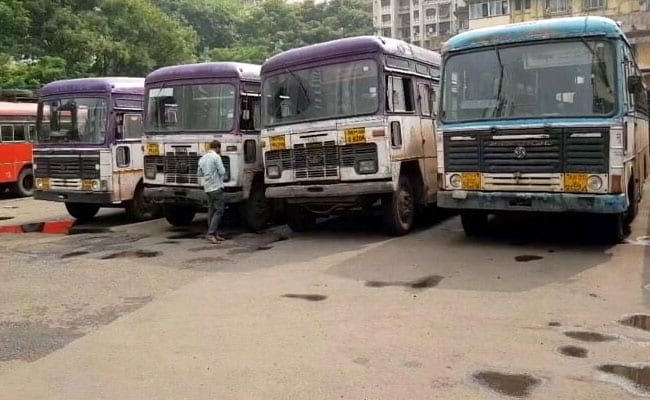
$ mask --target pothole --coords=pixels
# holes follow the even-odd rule
[[[558,349],[558,351],[562,354],[566,356],[580,358],[586,358],[588,353],[588,350],[584,348],[578,346],[566,345],[568,346],[563,346]]]
[[[480,384],[489,388],[501,394],[512,397],[523,398],[528,396],[532,390],[541,383],[541,380],[528,374],[510,374],[493,371],[480,371],[473,374],[474,379]]]
[[[585,331],[568,331],[563,333],[566,336],[578,340],[586,342],[602,342],[613,341],[617,339],[617,337],[610,335],[603,334],[595,332]]]
[[[285,294],[280,297],[306,300],[315,302],[316,301],[321,301],[327,299],[327,296],[319,294]]]
[[[607,364],[597,367],[598,370],[618,379],[614,379],[613,382],[636,394],[644,396],[650,395],[650,365],[646,364],[642,365],[633,365]]]
[[[636,314],[619,321],[620,324],[631,327],[647,331],[650,331],[650,316],[643,314]]]
[[[101,257],[101,259],[106,259],[127,258],[151,258],[159,256],[162,253],[158,251],[138,250],[133,250],[129,251],[123,251],[114,253]]]

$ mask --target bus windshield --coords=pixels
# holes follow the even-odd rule
[[[37,143],[67,143],[99,144],[104,143],[107,129],[107,120],[108,110],[106,99],[90,97],[67,97],[39,102],[37,121]]]
[[[230,131],[234,128],[236,98],[235,86],[231,84],[197,84],[193,85],[182,85],[148,89],[148,109],[145,126],[147,131],[177,133],[184,131]]]
[[[440,116],[444,122],[525,118],[607,116],[616,111],[615,48],[610,42],[599,40],[580,40],[498,48],[451,55],[445,63]]]
[[[373,60],[364,60],[309,68],[295,71],[287,70],[283,73],[266,78],[263,87],[263,95],[264,123],[268,126],[314,120],[346,117],[376,113],[378,108],[379,80],[377,63]]]

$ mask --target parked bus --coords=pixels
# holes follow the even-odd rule
[[[57,81],[44,86],[39,92],[37,131],[37,141],[34,147],[34,165],[36,188],[34,195],[36,199],[64,202],[69,214],[81,221],[92,219],[101,207],[124,207],[132,220],[150,219],[154,210],[144,200],[143,185],[142,114],[144,91],[144,78],[106,77]]]
[[[443,76],[437,133],[440,182],[438,205],[460,210],[463,227],[468,235],[480,234],[486,230],[488,214],[502,211],[573,212],[599,214],[611,240],[623,238],[625,225],[634,219],[650,165],[648,150],[648,103],[640,72],[630,45],[619,26],[609,19],[598,17],[575,17],[516,24],[462,33],[450,39],[443,48]]]
[[[224,181],[226,204],[238,206],[243,221],[248,228],[256,231],[264,227],[269,219],[269,207],[264,194],[263,167],[259,140],[260,130],[260,69],[259,65],[225,62],[214,62],[166,67],[153,72],[146,77],[147,106],[145,112],[145,192],[148,199],[163,206],[165,218],[171,225],[180,226],[191,223],[197,211],[207,209],[207,197],[197,176],[198,160],[207,150],[208,144],[215,139],[221,142],[221,154],[226,170]]]
[[[0,188],[3,192],[7,188],[14,194],[20,196],[32,196],[34,188],[34,182],[32,162],[32,143],[35,131],[37,107],[35,103],[0,102]]]
[[[271,58],[262,66],[263,140],[267,197],[285,200],[287,224],[295,231],[311,230],[318,217],[324,217],[348,209],[369,208],[380,200],[386,227],[394,235],[404,235],[412,229],[416,209],[436,202],[437,176],[436,148],[431,112],[439,77],[439,54],[398,40],[378,37],[354,37],[322,43],[284,52]]]

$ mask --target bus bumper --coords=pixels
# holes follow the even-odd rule
[[[381,181],[377,182],[336,183],[332,184],[312,184],[306,183],[302,185],[270,186],[266,186],[266,198],[288,198],[292,199],[309,198],[340,197],[349,197],[360,196],[368,194],[373,194],[392,193],[394,189],[392,181]]]
[[[590,194],[550,193],[522,192],[513,193],[509,192],[488,192],[456,190],[454,191],[439,191],[437,195],[438,206],[443,208],[494,211],[520,211],[543,212],[572,212],[610,214],[621,213],[626,211],[628,207],[628,202],[624,194],[607,194],[602,195]]]
[[[153,203],[162,204],[183,204],[207,207],[207,197],[205,192],[200,188],[177,187],[161,186],[145,186],[144,191],[145,198]],[[236,203],[244,200],[244,195],[241,188],[225,188],[225,199],[226,203]]]
[[[81,191],[77,192],[65,191],[48,191],[36,190],[33,195],[34,199],[51,201],[75,203],[83,203],[103,205],[110,205],[120,203],[119,201],[115,202],[113,199],[113,192],[95,192]]]

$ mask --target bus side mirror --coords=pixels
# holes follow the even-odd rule
[[[627,80],[628,92],[633,94],[638,92],[642,87],[642,82],[641,77],[637,75],[632,75],[634,76],[629,76]]]

